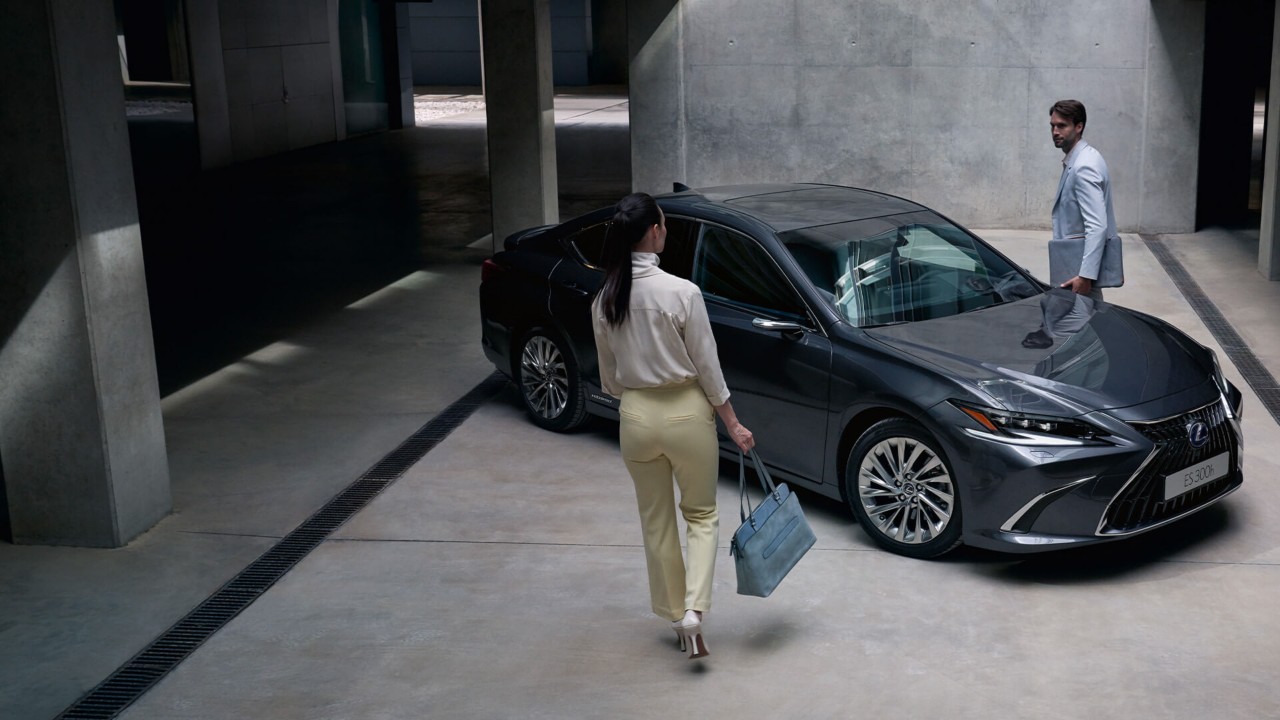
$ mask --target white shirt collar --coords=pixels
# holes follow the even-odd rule
[[[660,272],[659,265],[660,260],[659,255],[655,253],[639,252],[632,252],[631,256],[632,262],[632,271],[633,277],[643,277]]]
[[[1080,138],[1070,152],[1064,156],[1062,163],[1064,168],[1072,166],[1074,160],[1078,154],[1083,148],[1088,146],[1088,143],[1082,138]]]

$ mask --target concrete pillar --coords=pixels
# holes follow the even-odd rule
[[[558,222],[558,190],[556,170],[551,45],[550,0],[482,0],[481,5],[481,33],[493,226],[493,249],[498,250],[506,236],[525,227]]]
[[[388,106],[389,130],[415,126],[412,66],[412,52],[408,5],[403,3],[381,5],[379,16],[380,20]]]
[[[228,92],[224,59],[219,0],[185,0],[188,23],[188,42],[192,80],[192,89],[201,165],[204,170],[228,166],[234,162]]]
[[[1277,11],[1274,25],[1272,59],[1267,104],[1263,166],[1264,172],[1258,263],[1259,272],[1269,280],[1280,280],[1280,225],[1277,221],[1277,211],[1280,204],[1280,184],[1276,175],[1280,170],[1280,12]]]
[[[686,146],[681,9],[677,0],[630,0],[627,10],[629,61],[629,102],[632,184],[634,191],[654,193],[671,191],[673,182],[686,182]]]
[[[128,138],[111,3],[76,0],[33,0],[8,4],[0,31],[0,65],[11,70],[0,89],[0,228],[0,465],[11,538],[19,543],[121,546],[156,523],[172,506]]]
[[[398,88],[401,99],[400,127],[413,127],[416,123],[414,103],[414,90],[412,56],[411,25],[408,4],[398,3],[395,5],[396,65],[399,79]]]
[[[339,21],[339,0],[326,0],[328,32],[330,52],[330,59],[334,97],[334,117],[336,136],[337,141],[345,140],[347,136],[346,103],[346,92],[344,86]]]

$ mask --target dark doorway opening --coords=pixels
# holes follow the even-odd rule
[[[1269,84],[1275,0],[1237,0],[1229,3],[1206,3],[1204,74],[1203,82],[1196,226],[1200,228],[1208,226],[1257,227],[1260,222],[1264,125],[1267,89]]]
[[[117,33],[123,74],[130,81],[190,83],[190,74],[183,0],[115,0],[114,4],[117,22]]]

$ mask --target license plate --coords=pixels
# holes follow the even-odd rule
[[[1169,500],[1213,480],[1226,475],[1229,470],[1230,457],[1229,453],[1222,453],[1207,460],[1165,477],[1165,501]]]

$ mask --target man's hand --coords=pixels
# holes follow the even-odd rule
[[[1072,290],[1074,292],[1081,295],[1090,295],[1093,285],[1093,280],[1081,276],[1077,276],[1062,284],[1060,287]]]

